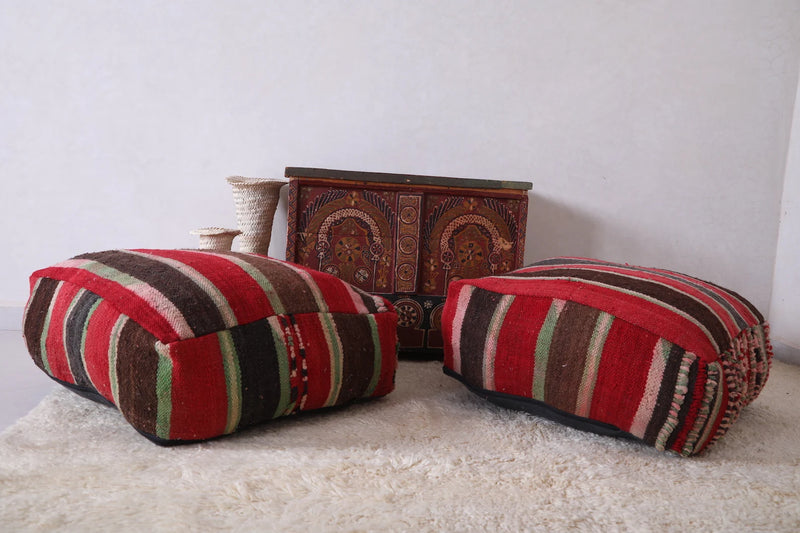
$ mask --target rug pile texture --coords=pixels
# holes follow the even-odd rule
[[[441,363],[401,361],[394,393],[376,401],[273,421],[224,439],[170,448],[158,447],[137,433],[113,410],[56,387],[34,410],[0,435],[0,529],[10,531],[549,531],[571,530],[582,531],[798,531],[800,520],[800,368],[776,361],[765,389],[717,446],[697,458],[680,458],[634,442],[593,435],[486,403],[441,372]]]

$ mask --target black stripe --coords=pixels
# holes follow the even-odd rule
[[[659,433],[667,419],[671,406],[675,391],[675,387],[682,359],[685,353],[684,349],[674,343],[671,347],[665,367],[655,406],[646,430],[643,440],[649,444],[654,445]]]
[[[699,359],[695,359],[689,370],[689,377],[687,385],[687,391],[683,403],[679,412],[677,425],[665,444],[665,449],[670,450],[675,443],[679,435],[683,430],[686,423],[688,414],[694,399],[694,389],[697,379],[699,363]],[[676,450],[680,453],[682,450]]]
[[[83,387],[94,388],[84,366],[82,345],[83,335],[91,308],[100,300],[100,296],[86,290],[74,304],[66,321],[64,335],[66,352],[69,363],[70,369],[75,379],[76,384]]]
[[[242,409],[239,427],[244,427],[273,418],[280,399],[281,387],[276,345],[272,333],[272,329],[267,320],[263,319],[246,325],[234,327],[229,330],[231,334],[239,364],[241,380]]]
[[[340,405],[363,396],[373,376],[375,351],[372,340],[372,330],[367,315],[335,313],[330,315],[335,324],[338,336],[342,346],[342,386],[335,404]]]

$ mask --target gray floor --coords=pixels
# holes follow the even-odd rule
[[[49,378],[34,364],[27,351],[20,331],[10,331],[0,330],[0,432],[8,427],[38,404],[53,388],[56,384]]]

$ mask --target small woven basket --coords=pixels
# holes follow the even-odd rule
[[[239,249],[243,252],[254,253],[266,256],[268,253],[274,216],[280,195],[280,189],[289,181],[284,179],[262,178],[249,178],[238,176],[232,176],[227,178],[228,183],[233,187],[233,193],[236,210],[237,223],[241,233],[239,240]]]
[[[189,233],[199,237],[199,249],[203,250],[224,251],[230,251],[232,247],[232,243],[235,237],[242,232],[234,229],[215,227],[206,227],[193,230]]]

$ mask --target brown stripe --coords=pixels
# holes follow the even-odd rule
[[[575,411],[577,400],[590,343],[600,313],[598,309],[573,302],[567,302],[556,325],[550,347],[545,385],[545,401],[552,406],[571,413]]]
[[[285,310],[285,314],[317,313],[321,311],[316,303],[315,296],[304,278],[294,270],[276,261],[263,257],[235,252],[214,252],[226,255],[232,256],[252,266],[264,275],[276,292]]]
[[[701,303],[677,289],[666,286],[644,279],[627,277],[616,273],[583,269],[572,269],[566,268],[518,274],[523,277],[566,277],[582,279],[596,282],[631,291],[645,295],[678,309],[693,317],[707,328],[721,351],[725,351],[729,348],[731,340],[725,324],[721,322],[720,318]]]
[[[491,291],[475,288],[470,299],[464,316],[469,318],[469,322],[462,325],[460,344],[461,348],[461,374],[466,383],[475,387],[484,388],[483,377],[484,350],[491,320],[503,295]]]
[[[44,370],[41,351],[41,339],[48,310],[52,301],[57,287],[60,282],[49,278],[41,278],[34,292],[31,296],[31,300],[28,306],[23,322],[23,331],[28,350],[36,365],[40,368]]]
[[[177,307],[196,336],[200,336],[222,330],[227,328],[216,304],[206,291],[191,278],[185,275],[175,268],[161,261],[137,254],[116,250],[85,254],[75,257],[81,259],[89,259],[116,269],[148,284],[160,292]]]
[[[754,305],[749,301],[737,293],[731,290],[707,281],[703,281],[706,283],[714,287],[719,291],[725,293],[733,297],[738,300],[741,304],[748,308],[758,321],[759,325],[760,324],[764,323],[764,317]]]
[[[158,354],[155,348],[156,338],[132,320],[128,320],[120,333],[118,342],[117,363],[116,368],[118,384],[118,407],[128,421],[138,430],[151,435],[156,435],[157,405],[156,386],[158,362]]]
[[[346,403],[354,399],[362,397],[372,378],[374,362],[374,348],[372,342],[372,331],[367,317],[363,315],[339,313],[331,314],[342,345],[342,383],[341,390],[336,402],[337,405]]]
[[[682,360],[686,351],[679,346],[672,343],[664,370],[662,382],[657,396],[657,400],[643,439],[648,444],[653,445],[656,441],[657,437],[667,418],[670,410],[672,401],[675,393],[675,387]]]

